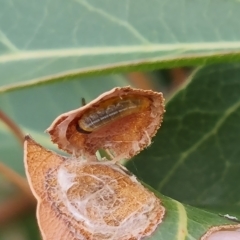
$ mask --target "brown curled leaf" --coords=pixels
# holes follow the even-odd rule
[[[65,158],[45,149],[27,135],[24,145],[24,157],[26,174],[33,193],[36,198],[38,203],[37,212],[37,217],[40,229],[44,240],[81,240],[85,239],[92,240],[133,240],[143,238],[152,234],[160,223],[161,223],[165,213],[165,209],[162,205],[160,200],[155,195],[140,184],[135,177],[126,173],[126,169],[120,165],[114,163],[110,161],[94,162],[85,161],[74,158]]]
[[[130,87],[125,87],[121,88],[115,88],[105,93],[86,105],[80,108],[63,114],[58,117],[47,130],[51,136],[52,141],[58,144],[59,148],[77,156],[82,156],[89,160],[96,160],[95,154],[98,149],[104,149],[112,153],[114,162],[124,159],[128,159],[134,156],[151,143],[151,139],[156,133],[161,124],[164,111],[164,99],[161,93],[148,90],[134,89]]]

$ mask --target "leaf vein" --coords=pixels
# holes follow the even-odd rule
[[[168,173],[160,183],[158,186],[158,190],[161,191],[161,190],[167,183],[180,166],[184,163],[187,158],[191,154],[203,143],[211,137],[211,136],[216,135],[220,127],[225,123],[226,119],[240,107],[240,101],[237,101],[236,103],[232,105],[228,108],[226,110],[223,114],[221,118],[216,122],[215,126],[194,144],[187,150],[182,153],[181,154],[179,159],[173,166],[169,171]]]
[[[143,35],[139,33],[139,31],[127,22],[125,21],[123,21],[108,13],[91,5],[87,2],[83,0],[75,0],[75,1],[84,6],[88,9],[88,10],[93,11],[104,17],[109,20],[113,22],[118,24],[119,25],[124,27],[143,43],[147,43],[148,44],[149,42]]]

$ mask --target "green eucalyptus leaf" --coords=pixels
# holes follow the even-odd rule
[[[138,176],[157,190],[173,198],[185,203],[206,208],[212,208],[225,213],[234,212],[240,214],[239,208],[240,190],[239,182],[240,178],[240,152],[239,148],[240,136],[240,64],[223,64],[221,65],[212,65],[200,68],[194,72],[185,86],[167,102],[166,109],[162,126],[157,135],[153,140],[153,144],[146,150],[142,152],[136,157],[134,162],[129,162],[129,168]]]
[[[213,213],[195,208],[188,205],[185,205],[175,200],[169,198],[160,194],[155,191],[155,193],[161,200],[163,204],[166,208],[166,212],[163,221],[149,239],[150,240],[178,240],[182,239],[189,240],[199,240],[211,227],[216,226],[236,224],[237,223],[223,216],[216,213]],[[153,189],[150,190],[154,191]]]
[[[209,62],[240,60],[240,55],[240,34],[238,30],[240,6],[238,1],[227,1],[223,0],[215,1],[197,0],[193,1],[176,0],[168,1],[164,0],[112,1],[95,0],[51,1],[44,0],[40,1],[12,0],[14,1],[1,1],[0,6],[1,21],[0,26],[0,92],[8,91],[47,82],[69,79],[74,79],[74,75],[97,75],[111,72],[129,71],[135,69],[152,69],[197,64]]]

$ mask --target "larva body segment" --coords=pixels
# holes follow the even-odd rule
[[[102,127],[116,120],[118,120],[124,117],[134,113],[139,112],[147,108],[151,104],[151,100],[149,98],[142,96],[134,96],[130,95],[128,96],[124,96],[120,98],[116,97],[109,99],[99,104],[99,106],[89,110],[82,116],[78,122],[78,130],[83,133],[90,133],[97,130]]]

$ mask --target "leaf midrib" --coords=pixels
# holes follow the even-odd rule
[[[176,51],[188,51],[197,50],[201,51],[208,50],[221,50],[240,49],[240,41],[235,42],[220,42],[216,43],[212,42],[206,43],[182,43],[146,45],[119,46],[105,47],[94,47],[78,48],[60,49],[46,50],[24,51],[19,50],[11,53],[5,54],[0,55],[0,63],[3,63],[16,61],[34,59],[42,59],[56,57],[76,57],[76,56],[80,57],[84,56],[101,55],[115,54],[144,53],[148,53],[153,52],[155,53],[159,51],[163,52]]]

